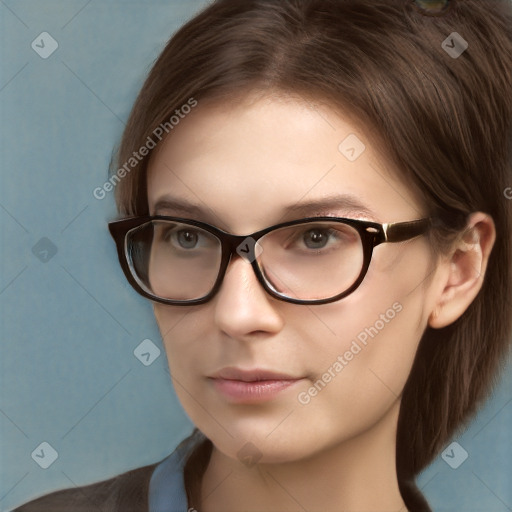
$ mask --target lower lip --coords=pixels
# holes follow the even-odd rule
[[[271,380],[247,382],[238,380],[218,379],[212,379],[215,387],[219,392],[232,401],[236,403],[255,403],[268,401],[274,398],[281,392],[297,383],[301,379],[293,380]]]

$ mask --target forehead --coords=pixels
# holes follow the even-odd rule
[[[421,210],[412,194],[390,169],[388,164],[373,148],[364,130],[355,126],[346,118],[325,106],[289,98],[263,97],[255,100],[232,104],[204,102],[182,120],[155,150],[148,167],[148,199],[151,213],[155,214],[155,207],[169,206],[167,214],[172,215],[172,198],[196,206],[195,213],[208,215],[208,221],[227,229],[243,232],[254,231],[283,219],[283,208],[298,218],[301,204],[340,196],[344,198],[333,213],[353,217],[364,217],[384,222],[421,217]]]

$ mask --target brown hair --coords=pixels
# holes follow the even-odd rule
[[[512,7],[508,0],[451,0],[449,8],[438,16],[429,16],[409,0],[216,0],[174,34],[153,67],[135,103],[116,157],[116,169],[123,165],[173,113],[193,97],[200,103],[205,97],[228,101],[231,96],[258,91],[296,95],[336,106],[362,126],[373,144],[392,162],[400,177],[418,191],[430,215],[438,219],[432,246],[439,248],[463,229],[469,213],[482,210],[492,216],[498,233],[482,290],[461,318],[446,328],[425,330],[408,380],[404,388],[397,433],[397,470],[402,493],[414,492],[413,477],[428,465],[454,434],[473,415],[478,405],[489,395],[508,348],[511,333],[512,249],[511,201],[505,199],[503,190],[512,184]],[[146,178],[147,155],[116,186],[118,210],[125,215],[148,214]],[[470,45],[457,59],[441,45],[449,37],[451,47],[455,31]]]

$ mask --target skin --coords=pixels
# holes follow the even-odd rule
[[[248,263],[239,257],[232,259],[219,293],[207,304],[185,307],[154,304],[155,316],[163,338],[176,393],[191,420],[215,445],[202,485],[202,512],[257,511],[392,511],[407,510],[398,489],[395,463],[397,422],[402,390],[408,377],[419,342],[427,324],[437,329],[458,319],[479,291],[495,235],[492,220],[481,212],[470,216],[470,233],[448,254],[435,261],[424,236],[399,244],[384,244],[375,248],[369,272],[357,291],[335,303],[312,306],[296,305],[277,300],[263,290]],[[206,221],[239,236],[300,216],[283,217],[282,209],[286,206],[343,192],[357,197],[373,214],[338,207],[328,214],[384,222],[409,221],[427,216],[417,196],[392,173],[390,164],[375,150],[363,132],[330,107],[309,104],[294,98],[272,95],[223,104],[203,100],[156,149],[148,170],[148,197],[151,215],[160,199],[169,194],[203,207],[207,212],[198,218],[176,210],[159,210],[159,214],[181,216]],[[227,366],[249,369],[262,368],[302,378],[271,401],[257,404],[234,404],[218,392],[207,377]],[[306,405],[297,400],[348,350],[357,335],[373,324],[396,302],[403,308]],[[338,149],[339,143],[353,133],[366,145],[366,150],[352,163]],[[254,458],[260,457],[252,467],[243,463],[236,453],[250,441]]]

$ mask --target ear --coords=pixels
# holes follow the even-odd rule
[[[476,297],[482,286],[490,254],[496,238],[496,232],[494,222],[490,216],[481,212],[477,212],[470,215],[464,234],[455,244],[450,253],[448,259],[442,264],[447,266],[443,283],[443,287],[428,321],[429,326],[433,328],[442,328],[456,321],[466,310]]]

